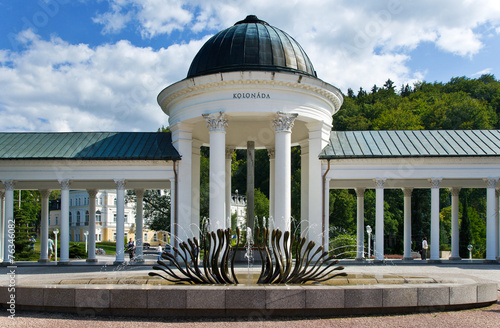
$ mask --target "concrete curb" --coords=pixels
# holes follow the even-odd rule
[[[478,283],[458,284],[436,283],[432,284],[370,285],[340,286],[250,286],[241,285],[231,286],[195,286],[177,285],[173,286],[137,285],[63,285],[21,286],[15,287],[15,309],[54,312],[65,312],[86,315],[125,315],[130,316],[195,317],[218,316],[235,317],[246,316],[260,318],[267,318],[279,316],[339,316],[357,314],[384,314],[440,311],[483,307],[497,302],[497,283]],[[0,304],[7,309],[11,306],[9,302],[13,293],[4,286],[0,288]]]

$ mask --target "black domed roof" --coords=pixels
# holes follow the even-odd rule
[[[218,33],[208,40],[196,55],[188,71],[188,78],[221,72],[242,71],[272,71],[297,73],[310,75],[316,77],[316,73],[312,64],[307,55],[298,42],[282,30],[272,26],[253,15],[248,15],[245,20],[237,22],[234,26],[228,28]]]

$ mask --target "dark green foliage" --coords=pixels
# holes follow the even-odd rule
[[[161,191],[159,190],[146,190],[144,193],[143,203],[144,201],[144,215],[145,223],[151,230],[158,231],[170,231],[170,221],[171,217],[170,212],[170,194],[168,190]],[[127,201],[134,202],[136,201],[136,195],[134,190],[129,190],[127,193]]]
[[[14,256],[15,260],[32,260],[36,259],[37,255],[34,250],[34,239],[37,238],[36,232],[40,221],[40,195],[38,191],[23,190],[23,191],[15,191],[14,221],[15,219],[15,239],[14,243],[15,247],[15,252]],[[21,201],[19,205],[19,200]]]
[[[335,237],[331,239],[329,245],[330,251],[330,255],[335,255],[337,259],[347,258],[354,259],[356,256],[357,245],[356,244],[356,237],[352,235],[348,234],[340,234]]]
[[[472,243],[472,232],[468,209],[469,209],[468,201],[469,195],[469,190],[461,190],[460,197],[462,205],[462,217],[459,234],[459,254],[461,258],[469,258],[469,252],[467,246]]]

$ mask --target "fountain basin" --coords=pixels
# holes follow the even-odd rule
[[[448,280],[437,280],[431,277],[413,277],[350,275],[333,280],[338,284],[322,285],[174,285],[164,284],[161,279],[140,276],[131,278],[111,279],[67,279],[54,283],[24,285],[16,287],[16,309],[59,312],[68,312],[86,315],[113,315],[178,317],[185,316],[193,317],[208,316],[267,318],[279,316],[333,316],[454,310],[487,306],[497,302],[497,284],[487,283],[468,278]],[[0,303],[5,309],[8,305],[8,287],[3,285],[0,289]],[[345,279],[347,284],[340,282]]]

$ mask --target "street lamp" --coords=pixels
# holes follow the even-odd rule
[[[467,247],[467,248],[469,251],[469,260],[472,260],[472,253],[473,245],[469,244]]]
[[[87,254],[88,252],[88,239],[89,231],[87,230],[84,231],[85,241],[85,250]]]
[[[366,228],[366,230],[368,234],[368,260],[371,256],[371,246],[370,248],[371,241],[371,237],[372,229],[370,225],[367,225]]]
[[[53,230],[53,232],[55,236],[55,262],[57,265],[57,257],[58,253],[57,252],[58,248],[57,243],[58,245],[58,241],[57,236],[59,232],[59,231],[57,228]]]

